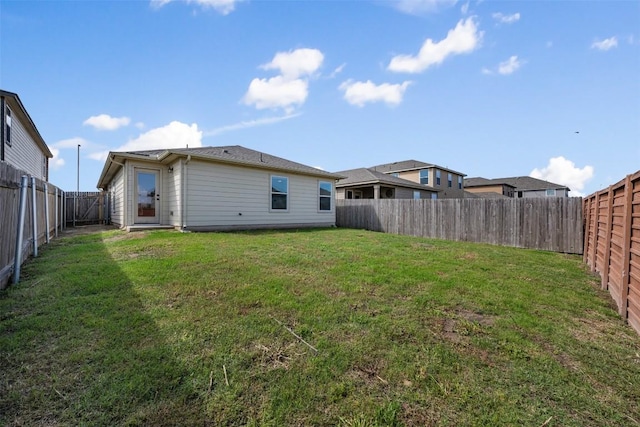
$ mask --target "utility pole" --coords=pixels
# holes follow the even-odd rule
[[[80,149],[81,145],[79,144],[78,143],[77,150],[77,186],[76,193],[74,199],[74,211],[73,222],[73,226],[76,227],[76,217],[78,209],[77,198],[78,200],[79,190],[79,181],[80,159]]]

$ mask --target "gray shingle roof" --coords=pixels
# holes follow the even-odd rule
[[[503,195],[498,193],[492,192],[480,192],[474,193],[466,191],[465,192],[465,198],[481,198],[502,199],[509,199],[509,197]]]
[[[373,166],[369,168],[379,172],[388,173],[398,172],[421,169],[430,168],[437,168],[441,170],[454,173],[458,175],[466,176],[463,173],[444,167],[434,164],[415,160],[411,159],[412,160],[408,160],[383,164]]]
[[[374,170],[370,168],[358,168],[355,169],[336,172],[340,175],[346,176],[346,178],[341,179],[337,182],[336,187],[344,187],[369,184],[384,184],[396,187],[401,187],[438,192],[435,188],[397,177]]]
[[[565,186],[536,178],[525,176],[490,179],[479,177],[468,178],[464,180],[464,187],[473,187],[504,184],[512,186],[518,191],[531,191],[553,189],[565,189],[569,190],[569,188]]]
[[[104,168],[98,183],[98,189],[107,184],[114,172],[110,166],[114,158],[133,159],[143,159],[157,161],[162,164],[167,163],[170,159],[189,156],[207,161],[233,164],[264,169],[269,169],[335,179],[343,178],[342,175],[333,173],[254,150],[236,145],[232,146],[206,147],[169,149],[131,151],[127,152],[110,152]]]

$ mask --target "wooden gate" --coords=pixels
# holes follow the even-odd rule
[[[66,192],[66,214],[65,218],[67,226],[98,224],[107,224],[109,221],[109,201],[108,194],[103,192]]]

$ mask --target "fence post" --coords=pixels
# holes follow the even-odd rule
[[[598,231],[599,211],[600,197],[600,193],[598,192],[595,197],[594,206],[594,212],[593,214],[595,218],[593,222],[594,226],[593,229],[593,233],[591,245],[592,252],[591,257],[592,262],[591,269],[592,272],[596,272],[597,264],[597,245]]]
[[[48,187],[47,183],[43,184],[44,189],[44,193],[45,215],[45,240],[46,244],[49,244],[50,240],[50,229],[49,208]]]
[[[62,213],[61,211],[62,219],[61,223],[62,225],[62,230],[65,230],[66,228],[67,207],[66,198],[66,192],[62,191],[61,203],[62,205]]]
[[[18,227],[16,235],[16,245],[14,261],[14,270],[13,283],[18,285],[20,274],[20,268],[22,261],[22,250],[24,231],[24,225],[25,221],[27,198],[28,178],[25,174],[21,178],[20,203],[19,208]]]
[[[36,178],[32,176],[31,178],[32,190],[32,219],[33,241],[33,256],[36,257],[38,256],[38,240],[37,217],[37,211]]]
[[[589,241],[589,235],[591,228],[591,211],[592,201],[593,197],[588,197],[584,199],[583,204],[584,228],[585,229],[583,239],[583,262],[589,266],[589,248],[590,250]]]
[[[631,175],[627,175],[625,180],[624,199],[623,230],[624,243],[623,245],[622,268],[623,270],[621,288],[621,295],[620,314],[626,321],[628,313],[628,297],[631,279],[630,273],[631,265],[631,243],[633,207],[633,188],[631,180]]]
[[[608,208],[606,220],[606,232],[605,251],[603,264],[603,269],[601,272],[601,288],[604,290],[608,289],[610,266],[611,240],[612,235],[613,219],[613,200],[614,196],[613,187],[610,184],[608,192]]]
[[[54,193],[55,194],[54,199],[55,203],[54,204],[55,213],[54,217],[55,225],[54,231],[54,235],[57,239],[58,235],[59,217],[59,199],[58,201],[59,194],[59,190],[56,186]]]

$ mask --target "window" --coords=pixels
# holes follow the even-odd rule
[[[434,200],[438,199],[437,193],[431,193],[431,199]]]
[[[440,170],[436,170],[436,185],[438,185],[438,187],[441,183],[441,174]]]
[[[331,211],[332,199],[332,185],[330,182],[326,182],[320,181],[319,184],[319,211]]]
[[[11,133],[12,120],[11,115],[11,111],[7,106],[6,113],[6,143],[8,146],[12,146]]]
[[[284,177],[276,176],[271,176],[271,210],[282,210],[286,211],[288,208],[288,178]]]
[[[419,179],[421,184],[428,185],[429,183],[429,174],[428,176],[429,170],[427,169],[423,169],[419,171]]]
[[[413,199],[417,199],[415,200],[421,199],[421,192],[418,190],[414,190],[413,193]]]
[[[546,189],[546,196],[556,196],[556,190],[554,189]]]
[[[447,176],[448,182],[448,187],[451,188],[452,186],[452,174],[450,173],[449,172]]]
[[[346,198],[349,199],[362,199],[362,192],[358,190],[347,190],[346,194]]]
[[[397,172],[393,172],[395,173],[391,173],[391,176],[395,177],[399,177],[399,173]]]
[[[463,181],[461,176],[458,176],[458,189],[462,189]]]
[[[517,193],[517,197],[520,198],[524,197],[523,196],[523,192],[522,191],[518,191]]]

